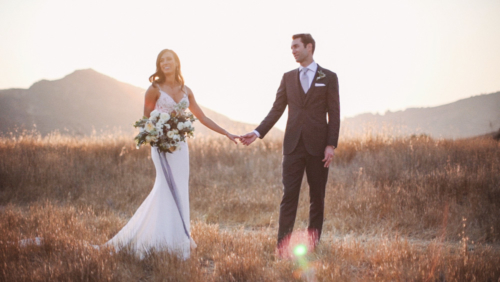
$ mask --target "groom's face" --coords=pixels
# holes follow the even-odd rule
[[[291,45],[292,53],[296,61],[296,62],[300,63],[304,61],[308,56],[312,55],[312,44],[308,44],[308,47],[304,46],[303,42],[302,42],[301,38],[298,38],[293,40]]]

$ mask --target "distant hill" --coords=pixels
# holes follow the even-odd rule
[[[76,71],[61,79],[52,81],[44,80],[35,83],[28,89],[12,89],[0,90],[0,134],[9,132],[15,129],[32,129],[34,124],[42,136],[57,129],[62,133],[80,136],[112,131],[118,129],[126,133],[134,131],[132,124],[142,116],[145,90],[117,80],[90,69]],[[388,112],[383,115],[375,114],[364,114],[344,119],[341,123],[341,136],[353,136],[370,134],[387,134],[396,135],[427,134],[434,137],[451,138],[463,138],[483,135],[500,130],[500,92],[495,93],[475,96],[437,107],[423,108],[412,108],[396,112]],[[209,109],[202,107],[205,113],[223,127],[232,132],[240,134],[253,130],[256,126],[231,120],[227,117]],[[219,135],[198,124],[196,131],[197,135]],[[274,128],[269,134],[275,137],[283,137],[283,132]]]
[[[500,126],[500,92],[486,94],[475,96],[440,106],[425,108],[410,108],[403,111],[391,112],[387,112],[383,115],[373,114],[363,114],[353,117],[344,119],[341,124],[343,135],[361,135],[370,133],[375,134],[383,133],[394,135],[427,134],[433,137],[442,138],[464,138],[487,134],[499,130]]]
[[[12,89],[0,90],[0,133],[5,133],[16,129],[32,129],[35,124],[37,129],[42,135],[58,130],[62,133],[80,136],[116,130],[120,130],[126,133],[134,130],[132,124],[142,116],[145,90],[120,81],[90,69],[76,71],[61,79],[52,81],[44,80],[35,83],[28,89]],[[223,127],[237,134],[242,134],[252,130],[257,126],[234,121],[212,110],[202,107],[205,113],[213,120]],[[218,135],[198,123],[196,129],[196,135]],[[283,136],[281,131],[274,129],[270,134],[276,136]]]

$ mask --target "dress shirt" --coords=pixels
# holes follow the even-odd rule
[[[306,67],[307,68],[310,70],[307,73],[309,85],[308,89],[310,89],[311,86],[318,66],[316,62],[314,60],[311,64]],[[303,66],[299,66],[299,72],[303,72],[301,71],[305,68]]]

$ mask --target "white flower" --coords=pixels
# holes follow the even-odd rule
[[[326,75],[321,71],[323,70],[319,70],[318,73],[318,75],[316,79],[317,80],[324,78]]]
[[[148,137],[147,135],[145,139],[147,143],[150,143],[152,140],[152,136],[148,135]]]
[[[149,120],[152,120],[160,115],[160,112],[158,110],[154,110],[150,113],[150,117]]]
[[[167,137],[170,138],[174,138],[172,137],[176,134],[172,131],[168,131],[167,133]]]
[[[164,121],[163,122],[163,123],[169,120],[170,119],[170,115],[167,113],[161,113],[160,116],[160,120]]]
[[[178,133],[180,132],[176,129],[173,129],[172,131],[177,134]]]
[[[145,131],[146,130],[142,127],[140,127],[140,131],[141,133]]]
[[[185,128],[189,128],[193,125],[192,124],[189,120],[185,122],[184,121],[184,126]]]
[[[170,124],[165,124],[165,126],[168,130],[169,129],[171,128]]]
[[[151,132],[155,130],[155,128],[154,124],[150,121],[149,121],[147,122],[146,122],[145,126],[145,130],[148,130],[146,131]]]
[[[160,136],[161,136],[163,132],[162,128],[163,124],[162,125],[159,121],[156,125],[156,130]]]
[[[173,137],[174,140],[179,141],[180,140],[180,136],[177,134],[176,133]]]
[[[185,126],[184,127],[184,123],[180,122],[177,124],[177,126],[178,130],[182,130]]]

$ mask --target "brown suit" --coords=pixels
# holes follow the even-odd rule
[[[280,213],[278,237],[278,245],[292,232],[296,214],[301,184],[305,169],[310,189],[310,209],[309,230],[317,233],[317,241],[321,234],[323,219],[325,190],[329,168],[324,168],[323,158],[326,145],[332,145],[337,147],[339,134],[340,120],[339,93],[338,79],[335,73],[318,66],[315,76],[306,95],[300,83],[298,68],[284,74],[271,111],[256,129],[260,134],[260,138],[263,138],[279,119],[288,105],[288,117],[283,146],[283,177],[284,193],[280,208]],[[324,86],[316,86],[316,84],[324,84]]]

